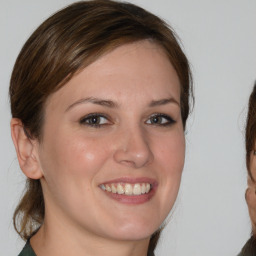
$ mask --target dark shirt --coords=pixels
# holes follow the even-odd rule
[[[23,249],[18,256],[36,256],[36,255],[32,248],[30,244],[30,243],[29,239]],[[154,252],[153,254],[148,255],[150,256],[154,256]],[[240,255],[243,256],[245,255]]]
[[[36,255],[32,248],[30,244],[30,243],[29,239],[23,249],[18,256],[36,256]]]

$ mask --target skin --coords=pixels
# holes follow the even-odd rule
[[[48,98],[46,102],[42,141],[30,140],[24,135],[21,122],[13,118],[11,125],[13,138],[21,168],[28,177],[41,180],[45,201],[45,221],[37,234],[32,237],[31,243],[37,255],[99,255],[146,255],[150,236],[157,230],[169,213],[176,199],[180,183],[184,160],[185,144],[184,133],[180,110],[180,83],[175,71],[163,50],[153,42],[142,41],[121,46],[106,54],[74,76],[67,84]],[[152,198],[138,204],[120,202],[110,197],[98,186],[108,181],[122,178],[136,179],[141,178],[151,179],[157,184]],[[99,126],[88,125],[88,114],[100,113],[107,117],[98,117]],[[97,102],[83,99],[95,98],[102,100]],[[155,114],[158,119],[152,119]]]

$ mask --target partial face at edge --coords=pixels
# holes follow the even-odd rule
[[[245,196],[248,207],[250,217],[252,224],[253,233],[255,233],[256,231],[256,186],[255,182],[252,181],[250,177],[248,177],[248,188],[247,188]],[[252,176],[254,179],[255,181],[256,175],[256,156],[253,149],[250,155],[250,162],[249,167],[251,171]]]
[[[41,180],[44,193],[46,208],[46,218],[65,223],[71,232],[75,231],[75,226],[80,227],[80,232],[113,239],[134,240],[148,238],[160,226],[173,206],[178,192],[184,161],[185,142],[180,107],[180,85],[178,77],[175,71],[163,50],[155,44],[145,41],[124,45],[105,55],[87,67],[74,77],[61,89],[49,97],[46,104],[42,143],[38,147],[39,167],[43,176]]]

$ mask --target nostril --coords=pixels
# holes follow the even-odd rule
[[[135,162],[127,160],[122,160],[121,163],[127,166],[134,167],[135,167]]]

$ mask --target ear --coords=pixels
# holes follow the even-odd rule
[[[249,215],[251,220],[253,232],[254,234],[256,230],[256,198],[255,187],[249,185],[249,186],[246,191],[245,196],[248,207]]]
[[[40,179],[43,175],[43,174],[41,170],[38,155],[38,141],[35,139],[30,139],[26,134],[22,123],[20,119],[14,118],[12,118],[11,123],[11,134],[12,138],[16,151],[20,167],[23,172],[28,178],[35,179]]]

